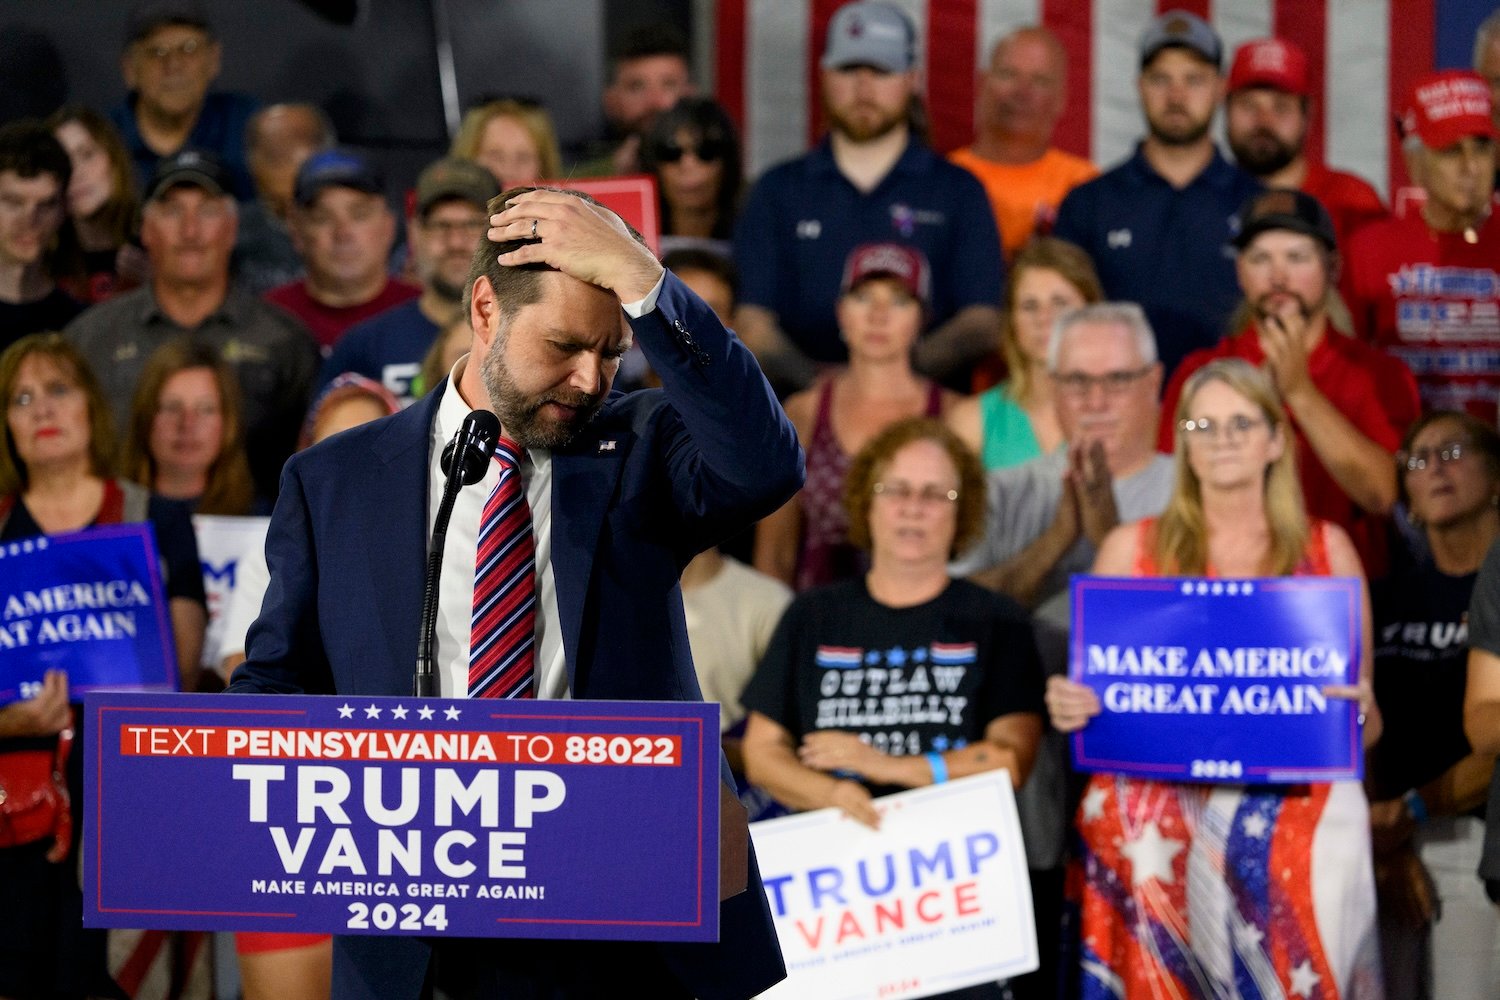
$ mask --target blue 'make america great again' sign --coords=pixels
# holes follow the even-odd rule
[[[1274,783],[1358,779],[1363,769],[1357,701],[1332,695],[1327,688],[1354,685],[1359,677],[1362,641],[1361,581],[1352,578],[1290,577],[1242,580],[1175,578],[1114,578],[1079,576],[1073,579],[1070,678],[1095,689],[1103,710],[1073,737],[1074,760],[1081,769],[1169,780],[1248,783]]]

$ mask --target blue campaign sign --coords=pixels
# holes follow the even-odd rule
[[[1173,578],[1113,578],[1078,576],[1072,580],[1071,679],[1095,688],[1104,710],[1073,737],[1074,759],[1080,769],[1178,781],[1269,783],[1358,779],[1362,773],[1361,735],[1356,701],[1327,695],[1324,687],[1356,683],[1361,655],[1361,586],[1356,578],[1290,577],[1244,580]]]
[[[718,706],[713,704],[239,695],[110,694],[85,698],[84,894],[85,926],[481,937],[710,941],[718,939],[719,834]]]
[[[137,689],[176,690],[177,674],[171,628],[152,529],[145,523],[94,528],[70,535],[42,536],[0,546],[0,705],[34,695],[48,669],[66,670],[72,696],[100,689]]]

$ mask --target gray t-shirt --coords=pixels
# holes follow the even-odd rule
[[[985,537],[950,568],[955,576],[964,576],[995,566],[1017,555],[1042,535],[1057,513],[1067,466],[1067,445],[1023,464],[993,471],[987,477],[988,500]],[[1039,748],[1033,770],[1017,797],[1029,867],[1043,871],[1059,865],[1069,819],[1066,806],[1073,799],[1066,790],[1073,779],[1068,763],[1067,737],[1049,730]],[[1095,545],[1082,536],[1047,574],[1039,589],[1033,624],[1043,668],[1048,675],[1065,673],[1069,622],[1069,575],[1088,572],[1096,556]],[[1159,514],[1169,499],[1174,480],[1174,462],[1170,456],[1156,455],[1141,471],[1112,483],[1120,521],[1127,522]]]
[[[1066,445],[1024,464],[993,471],[987,477],[986,531],[982,540],[952,565],[953,575],[964,576],[996,566],[1015,556],[1041,536],[1053,520],[1061,500],[1063,479],[1068,465]],[[1174,463],[1172,457],[1158,454],[1138,473],[1114,481],[1113,488],[1118,514],[1122,524],[1159,514],[1168,502],[1174,481]],[[1081,536],[1044,578],[1038,590],[1036,616],[1067,628],[1067,584],[1071,574],[1089,572],[1097,552],[1091,540]]]

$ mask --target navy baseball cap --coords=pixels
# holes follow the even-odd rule
[[[307,158],[299,169],[294,186],[295,203],[304,208],[311,206],[324,188],[332,186],[345,187],[368,194],[385,195],[384,175],[364,156],[347,149],[334,149],[315,153]]]

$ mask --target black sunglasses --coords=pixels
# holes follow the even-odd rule
[[[695,146],[684,146],[674,142],[663,143],[657,150],[656,159],[663,163],[677,163],[686,153],[691,152],[702,162],[716,162],[724,159],[730,149],[727,142],[710,138],[703,140]]]

